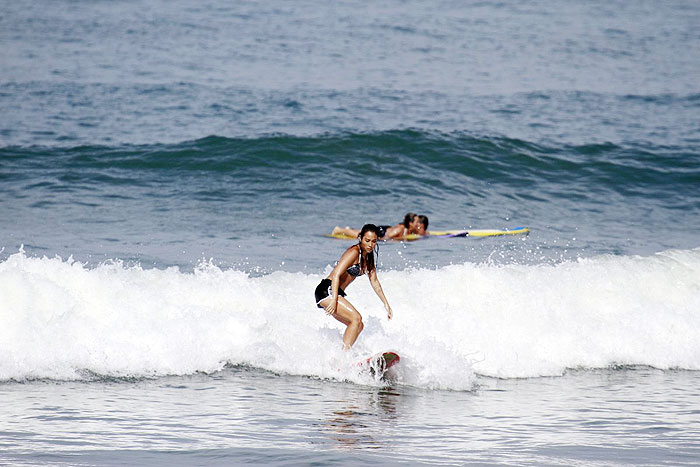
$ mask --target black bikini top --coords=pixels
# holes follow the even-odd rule
[[[363,274],[360,263],[357,263],[347,268],[346,272],[350,275],[354,277],[357,277],[362,275]]]
[[[362,275],[363,273],[362,269],[361,268],[361,251],[360,253],[360,259],[359,259],[357,264],[354,264],[347,268],[346,272],[353,277],[357,277]]]

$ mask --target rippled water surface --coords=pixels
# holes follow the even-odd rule
[[[376,387],[272,374],[245,369],[228,369],[216,374],[140,381],[6,384],[0,387],[3,403],[0,427],[4,447],[0,460],[19,465],[45,464],[56,465],[121,465],[133,462],[143,465],[191,465],[248,463],[289,464],[353,462],[391,464],[411,463],[464,464],[497,463],[505,465],[695,465],[700,457],[699,376],[694,372],[666,372],[642,368],[567,373],[564,377],[509,380],[481,378],[473,391],[435,391],[399,386]]]

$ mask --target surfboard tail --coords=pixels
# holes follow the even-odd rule
[[[375,354],[356,364],[364,369],[374,376],[379,375],[380,378],[385,374],[387,370],[400,362],[400,357],[396,352],[390,351],[386,351]]]

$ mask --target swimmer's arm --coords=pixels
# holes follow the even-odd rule
[[[383,292],[383,290],[377,276],[376,269],[374,269],[368,274],[371,285],[377,295],[382,301],[384,305],[387,312],[388,319],[391,320],[393,316],[393,312]]]

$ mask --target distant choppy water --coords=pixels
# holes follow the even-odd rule
[[[3,43],[2,102],[5,109],[1,134],[6,144],[91,145],[174,143],[210,135],[244,137],[273,133],[301,135],[343,131],[372,132],[409,128],[471,132],[539,142],[544,139],[580,144],[652,141],[665,145],[691,138],[697,144],[698,73],[698,10],[696,2],[574,2],[400,2],[367,3],[269,2],[114,2],[14,2],[5,4],[0,31]]]
[[[360,455],[355,461],[531,464],[692,464],[698,457],[696,372],[700,369],[700,85],[700,6],[695,2],[408,2],[360,3],[63,1],[7,3],[0,14],[0,374],[4,398],[2,434],[12,464],[131,463],[132,449],[141,452],[139,464],[342,462],[336,446]],[[529,237],[438,239],[381,245],[380,278],[397,317],[388,324],[366,280],[348,290],[368,325],[357,344],[357,355],[393,347],[404,357],[396,385],[388,389],[337,368],[347,357],[336,352],[341,328],[315,308],[310,293],[348,243],[321,237],[335,226],[398,222],[408,210],[429,215],[432,229],[531,227]],[[258,407],[228,425],[221,397]],[[322,434],[330,422],[307,413],[336,413],[340,432],[349,429],[349,443]],[[269,430],[287,433],[280,454],[259,458]],[[177,421],[178,406],[191,399],[201,400],[198,422]],[[82,445],[66,435],[75,420],[89,420]],[[147,443],[130,426],[140,419],[150,424]],[[60,401],[93,392],[90,407]],[[480,404],[490,407],[476,427],[469,418]],[[455,424],[430,431],[457,409]],[[148,406],[153,415],[142,419],[130,406]],[[558,404],[521,404],[539,397],[556,399]],[[161,431],[161,423],[183,436],[179,441]],[[605,415],[599,420],[582,386]],[[497,406],[511,407],[518,416],[492,411]],[[341,407],[356,396],[363,400],[347,411]],[[399,445],[414,457],[395,457]],[[120,408],[98,395],[112,393]],[[558,419],[556,431],[545,426],[546,419]],[[464,437],[464,430],[482,432],[484,437]],[[211,424],[228,426],[227,431],[201,428]],[[25,415],[28,429],[13,425]],[[594,450],[606,438],[612,447]],[[571,443],[557,436],[574,432]],[[401,435],[379,436],[390,428]]]

